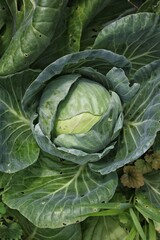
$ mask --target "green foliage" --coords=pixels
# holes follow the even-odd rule
[[[5,240],[20,240],[22,236],[23,232],[21,227],[20,227],[19,223],[16,222],[16,219],[11,216],[8,211],[8,207],[7,207],[2,203],[4,202],[0,202],[0,239]]]
[[[114,217],[97,217],[95,218],[88,218],[82,225],[83,239],[86,240],[92,240],[101,239],[106,240],[108,239],[113,240],[126,239],[126,237],[128,234],[126,230],[122,227],[121,228],[120,223],[118,219]]]
[[[89,167],[81,166],[46,155],[41,155],[38,162],[26,169],[15,174],[8,185],[8,189],[3,195],[3,200],[10,208],[17,209],[32,222],[37,226],[41,228],[58,228],[81,221],[87,217],[79,217],[79,215],[97,211],[100,209],[91,205],[95,203],[108,202],[114,194],[117,184],[117,176],[115,172],[105,176],[92,172]]]
[[[102,30],[98,35],[93,46],[94,49],[98,49],[101,48],[109,50],[125,56],[132,62],[132,67],[131,74],[133,74],[140,68],[153,61],[157,59],[158,61],[160,53],[159,50],[160,49],[159,44],[160,31],[159,30],[159,23],[160,19],[158,15],[151,13],[140,13],[138,14],[129,15],[119,20],[114,22],[102,29]]]
[[[20,16],[15,13],[19,13],[19,9],[17,9],[13,2],[10,7],[11,13],[14,12],[12,16],[15,23],[15,26],[13,26],[12,38],[6,50],[0,60],[0,75],[5,75],[17,72],[26,69],[30,64],[36,60],[41,53],[49,44],[52,37],[55,32],[56,27],[64,8],[66,5],[66,1],[64,0],[57,1],[55,0],[51,2],[49,1],[44,1],[44,2],[40,0],[36,1],[28,1],[28,0],[23,3],[24,8],[22,11],[24,15],[23,19],[18,19]],[[21,21],[19,28],[15,31],[17,21]]]
[[[160,197],[160,134],[160,40],[160,0],[132,0],[128,1],[120,0],[62,0],[58,1],[38,0],[1,0],[0,5],[0,181],[0,239],[9,240],[15,239],[92,240],[112,240],[160,239],[160,214],[159,209]]]
[[[2,142],[1,140],[0,145],[0,149],[1,153],[0,160],[0,171],[5,172],[12,173],[27,167],[37,160],[38,154],[39,154],[39,150],[32,136],[29,121],[26,116],[22,109],[21,103],[22,97],[26,88],[37,75],[38,73],[37,71],[27,70],[27,71],[6,77],[0,77],[0,107],[1,105],[0,112],[0,123],[1,121],[0,129]]]
[[[77,223],[72,225],[66,226],[62,228],[56,228],[52,229],[48,228],[39,228],[34,225],[27,219],[17,211],[9,209],[9,214],[15,218],[17,220],[21,227],[23,231],[23,235],[22,239],[46,240],[50,239],[55,240],[59,239],[60,240],[68,239],[73,240],[82,240],[82,236],[80,223]]]
[[[18,225],[20,224],[15,223],[11,223],[6,226],[7,225],[0,225],[0,238],[3,240],[20,240],[22,235],[22,230],[20,226]]]

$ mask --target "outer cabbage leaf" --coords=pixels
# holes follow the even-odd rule
[[[99,160],[105,156],[110,150],[114,148],[115,143],[114,142],[110,145],[106,147],[103,151],[96,153],[92,153],[90,154],[81,150],[75,149],[70,149],[63,147],[58,147],[46,136],[45,136],[40,127],[38,123],[36,126],[32,128],[33,134],[35,139],[39,146],[43,151],[48,153],[54,156],[57,156],[63,159],[65,159],[71,161],[80,165],[83,165],[89,162],[89,161],[94,162]]]
[[[9,207],[17,210],[35,225],[41,228],[56,228],[63,227],[83,220],[87,217],[79,217],[81,215],[93,212],[99,211],[99,208],[93,207],[90,205],[98,203],[107,202],[112,198],[117,186],[117,176],[115,172],[105,176],[93,172],[85,165],[81,166],[46,155],[41,155],[41,158],[33,165],[22,171],[15,174],[5,190],[3,196],[3,200]]]
[[[8,47],[13,36],[21,25],[23,23],[27,21],[33,14],[33,12],[35,8],[35,1],[31,0],[20,0],[22,1],[16,0],[11,0],[13,1],[7,0],[1,0],[0,7],[0,47],[1,45],[0,51],[0,55],[1,55],[5,52]]]
[[[93,170],[98,171],[102,174],[106,174],[110,172],[114,171],[118,168],[124,166],[124,165],[137,159],[145,153],[153,144],[157,133],[160,129],[160,77],[159,79],[160,71],[160,61],[156,61],[143,67],[137,71],[133,78],[132,82],[138,82],[141,86],[139,91],[136,95],[131,102],[125,104],[123,112],[124,112],[124,126],[122,131],[118,138],[118,142],[114,150],[105,159],[101,160],[96,163],[90,165]]]
[[[142,189],[141,188],[139,192],[145,195],[149,200],[153,207],[155,206],[156,208],[160,209],[160,172],[159,170],[157,171],[152,171],[152,172],[145,175],[145,184],[143,188]]]
[[[63,228],[54,229],[48,228],[39,228],[34,225],[29,221],[22,215],[17,211],[16,210],[8,209],[8,211],[9,215],[14,217],[17,220],[21,227],[23,231],[23,238],[25,239],[44,240],[49,240],[47,239],[56,240],[63,240],[67,239],[72,240],[82,240],[81,227],[80,223],[78,223],[63,227]]]
[[[107,239],[114,240],[125,240],[128,234],[128,232],[123,228],[120,225],[119,219],[115,217],[98,217],[94,218],[89,218],[82,223],[82,230],[83,236],[82,234],[83,240],[98,240],[96,239],[105,240],[109,240]]]
[[[30,126],[30,122],[27,118],[21,106],[21,101],[25,90],[34,78],[38,75],[39,71],[34,71],[28,70],[15,75],[11,75],[7,77],[1,77],[0,80],[0,141],[0,153],[1,151],[0,160],[0,171],[9,173],[18,171],[30,165],[37,160],[39,153],[39,148],[34,140]]]
[[[11,21],[13,25],[12,32],[12,34],[16,34],[15,33],[18,29],[23,21],[27,21],[32,15],[35,8],[35,1],[31,0],[20,0],[22,1],[16,0],[11,1],[9,0],[5,0],[5,1],[8,6],[9,11],[12,17],[12,19]]]
[[[140,84],[136,83],[134,83],[131,87],[130,84],[129,80],[126,76],[123,70],[114,67],[108,72],[106,76],[108,81],[109,89],[112,89],[112,91],[117,92],[122,101],[125,102],[131,101],[131,100],[135,95],[139,89],[140,88]]]
[[[93,1],[87,0],[76,0],[74,4],[71,7],[72,11],[70,16],[69,19],[68,27],[69,37],[68,36],[69,42],[70,52],[75,52],[80,50],[80,46],[82,33],[83,30],[93,18],[107,6],[111,1],[112,0],[91,0]]]
[[[32,10],[28,17],[23,19],[21,25],[15,33],[7,49],[0,60],[0,75],[5,75],[17,72],[23,70],[36,60],[37,58],[44,50],[49,44],[54,33],[61,14],[62,14],[64,9],[66,5],[66,0],[55,1],[57,0],[51,1],[45,1],[39,0],[37,1],[32,1],[33,5],[31,8]]]
[[[108,25],[101,31],[97,37],[93,46],[94,49],[101,48],[106,49],[125,56],[132,62],[132,74],[138,69],[143,66],[153,61],[154,60],[159,59],[160,53],[160,17],[153,13],[139,13],[137,14],[133,14],[122,18]]]
[[[135,206],[141,214],[145,217],[153,220],[159,223],[160,223],[160,211],[159,206],[156,206],[155,202],[154,204],[152,197],[151,200],[149,198],[151,193],[150,190],[152,191],[150,187],[148,194],[147,191],[146,191],[148,187],[146,185],[136,193],[135,202],[136,202]],[[153,188],[153,192],[155,189],[156,188]],[[153,187],[154,185],[155,184],[151,185]],[[157,196],[157,193],[156,194]]]
[[[70,53],[69,49],[68,30],[68,20],[70,12],[70,8],[67,6],[61,15],[61,16],[56,26],[55,31],[56,34],[54,34],[50,42],[50,43],[33,63],[31,66],[32,68],[36,69],[38,68],[43,69],[51,63],[57,59],[65,55]]]
[[[159,239],[158,235],[159,231],[160,221],[160,196],[159,198],[160,192],[159,183],[160,171],[153,171],[149,173],[144,175],[144,179],[145,183],[144,186],[136,191],[135,200],[135,206],[136,208],[142,215],[147,221],[152,222],[154,223],[153,228],[154,231],[151,231],[150,230],[150,234],[149,239],[155,238],[153,239]],[[152,233],[152,232],[153,232],[153,236]]]
[[[3,55],[3,54],[8,46],[9,42],[11,41],[13,28],[13,23],[11,14],[5,0],[1,0],[0,5],[0,47],[0,56]]]

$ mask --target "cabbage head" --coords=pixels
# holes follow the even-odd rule
[[[119,135],[124,125],[124,118],[123,107],[124,103],[130,101],[137,92],[139,88],[139,84],[135,83],[131,86],[126,75],[130,67],[130,62],[124,57],[106,50],[87,50],[81,52],[67,55],[57,60],[44,69],[37,78],[26,91],[23,101],[24,109],[29,114],[32,121],[32,128],[33,134],[38,144],[42,150],[52,155],[81,164],[98,161],[112,150],[113,151]]]
[[[75,74],[59,76],[55,81],[48,84],[41,97],[39,107],[39,123],[41,128],[57,147],[63,147],[67,149],[73,149],[82,151],[88,153],[95,153],[107,148],[108,144],[112,143],[123,124],[122,107],[119,96],[114,92],[110,92],[97,82],[87,79]],[[57,93],[61,91],[61,87],[64,83],[64,88],[69,89],[65,95],[63,90],[58,96],[57,100]],[[54,108],[51,115],[50,109]]]

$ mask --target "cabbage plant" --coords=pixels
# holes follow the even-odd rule
[[[96,223],[96,219],[86,219],[88,215],[96,214],[107,203],[112,200],[118,185],[118,174],[122,167],[133,162],[145,154],[153,145],[160,129],[160,29],[160,18],[158,14],[145,12],[133,14],[135,9],[122,0],[117,8],[117,1],[82,1],[27,1],[23,4],[16,5],[16,0],[10,6],[8,1],[3,0],[0,4],[1,19],[4,26],[0,39],[4,47],[0,52],[0,163],[0,187],[2,194],[2,200],[28,228],[26,228],[28,235],[31,228],[37,239],[48,239],[48,232],[57,237],[83,240],[88,239],[88,229],[92,230]],[[106,224],[110,227],[102,233],[106,236],[111,236],[118,240],[119,232],[122,238],[126,237],[127,231],[120,226],[118,218],[110,218],[98,219],[97,229]],[[151,183],[151,177],[147,176],[144,185],[145,192],[155,189],[154,194],[159,192],[156,181]],[[112,235],[113,229],[112,224],[116,225],[116,232]],[[115,15],[112,11],[115,6],[118,10]],[[82,235],[81,226],[86,229]]]
[[[105,50],[88,50],[78,53],[70,54],[57,60],[46,68],[31,85],[27,90],[23,99],[24,110],[29,114],[32,120],[32,129],[36,140],[41,149],[50,154],[82,165],[88,162],[94,162],[99,160],[110,152],[114,148],[117,139],[124,124],[124,116],[123,107],[124,103],[128,102],[132,99],[139,89],[139,83],[134,83],[130,86],[129,81],[125,73],[129,68],[130,64],[124,57]],[[106,70],[91,67],[98,61],[103,62]],[[48,78],[46,73],[53,71]],[[82,62],[81,67],[77,66]],[[87,66],[91,60],[90,66]],[[69,68],[72,63],[72,69]],[[39,95],[37,102],[37,94]]]

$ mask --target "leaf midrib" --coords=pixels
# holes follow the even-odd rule
[[[15,110],[10,107],[7,103],[2,100],[0,100],[1,103],[6,106],[7,109],[8,107],[9,112],[17,118],[23,122],[27,125],[30,125],[29,120],[25,118],[22,114],[18,114]]]

